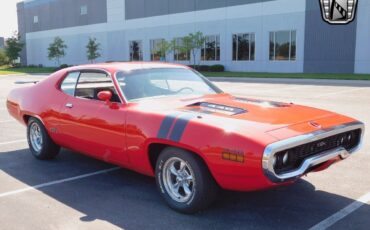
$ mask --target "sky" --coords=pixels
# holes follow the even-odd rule
[[[21,1],[23,0],[0,0],[0,37],[4,37],[7,38],[12,36],[15,30],[16,32],[18,28],[17,21],[17,15],[16,4]]]

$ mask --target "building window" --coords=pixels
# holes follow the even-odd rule
[[[37,24],[39,21],[39,19],[37,15],[35,16],[34,16],[33,20],[34,24]]]
[[[187,52],[182,49],[183,45],[183,39],[181,38],[177,38],[175,39],[174,56],[174,60],[177,61],[189,61],[190,59],[190,51]]]
[[[133,61],[142,61],[143,59],[142,45],[142,41],[131,41],[130,44],[130,60]]]
[[[220,36],[218,35],[213,35],[211,36],[206,36],[205,39],[204,45],[201,51],[201,60],[206,61],[219,61],[220,59]]]
[[[278,32],[270,32],[270,60],[283,61],[292,61],[296,60],[296,31],[280,31]]]
[[[152,61],[161,61],[165,60],[165,57],[163,57],[160,50],[163,45],[163,44],[165,40],[163,39],[152,39],[154,40],[150,40],[151,58]]]
[[[82,5],[84,6],[81,6],[80,11],[80,15],[87,15],[88,11],[88,10],[86,5]]]
[[[255,36],[254,32],[249,34],[234,34],[233,37],[233,61],[248,61],[255,60]]]

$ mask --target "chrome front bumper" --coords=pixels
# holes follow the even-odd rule
[[[311,133],[298,136],[270,144],[265,149],[262,160],[262,166],[264,173],[272,182],[277,183],[284,182],[289,180],[293,180],[302,176],[311,168],[327,161],[333,159],[337,157],[346,158],[351,154],[360,148],[364,133],[364,124],[360,122],[353,122],[333,127],[328,129],[324,129]],[[310,157],[304,160],[300,167],[294,170],[281,174],[276,174],[274,169],[273,162],[274,155],[279,152],[298,146],[302,145],[322,139],[338,134],[357,129],[361,129],[361,135],[359,144],[355,147],[348,151],[342,147],[323,152]]]

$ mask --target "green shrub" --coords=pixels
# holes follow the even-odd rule
[[[213,65],[211,66],[210,67],[210,72],[224,72],[225,70],[224,66],[222,65]]]
[[[63,64],[58,67],[54,69],[56,70],[53,71],[57,71],[70,67],[68,64]]]
[[[22,63],[16,63],[12,64],[12,67],[15,68],[20,68],[24,67],[20,64]]]
[[[193,66],[195,65],[190,65],[188,66],[200,72],[206,72],[210,71],[210,66],[204,65],[199,65]]]
[[[198,65],[198,70],[202,72],[209,72],[210,70],[210,66],[206,65],[200,65],[199,67]]]
[[[61,64],[59,68],[61,69],[68,68],[70,66],[67,64],[62,64],[62,66]]]
[[[224,66],[222,65],[214,65],[210,66],[206,65],[201,65],[193,66],[195,65],[190,65],[188,66],[200,72],[224,72],[225,70]]]

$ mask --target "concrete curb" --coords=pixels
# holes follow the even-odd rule
[[[361,87],[370,87],[370,80],[349,80],[315,79],[309,79],[275,78],[249,78],[239,77],[241,78],[235,77],[206,77],[210,80],[216,82],[230,82],[253,83],[257,83],[280,84],[287,84],[310,85],[317,85],[336,86],[340,86]]]

